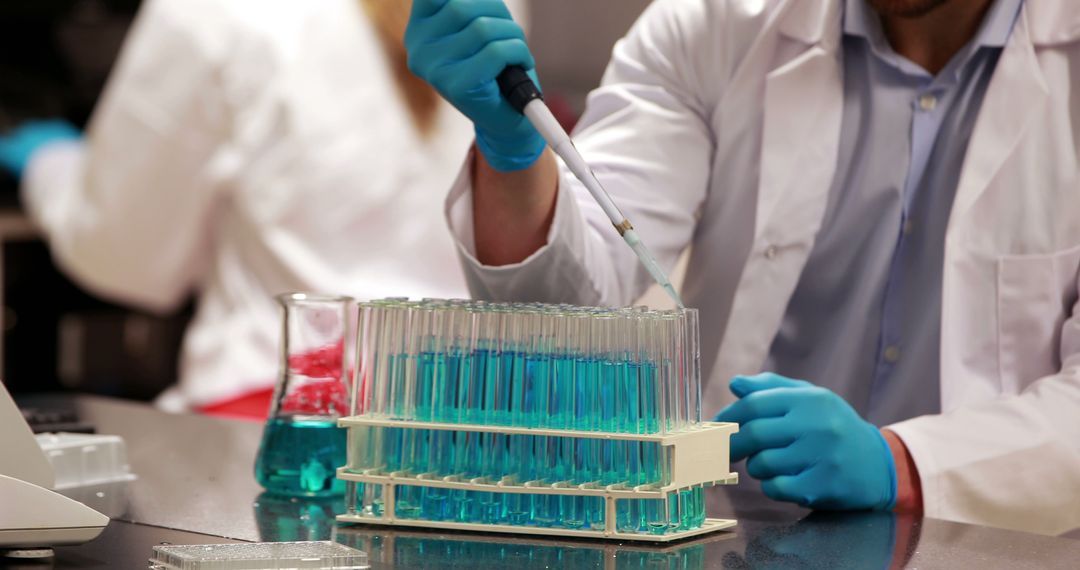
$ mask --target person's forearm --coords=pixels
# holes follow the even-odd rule
[[[894,432],[883,428],[882,433],[892,453],[896,469],[897,479],[897,497],[894,509],[896,512],[917,514],[923,511],[923,504],[919,474],[913,459],[902,440]]]
[[[492,168],[479,151],[474,152],[473,169],[473,211],[475,248],[477,259],[485,265],[498,266],[521,262],[545,245],[554,214],[558,183],[558,170],[554,156],[549,148],[529,169],[511,172],[499,172]]]

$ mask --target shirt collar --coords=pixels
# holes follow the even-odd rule
[[[975,47],[1004,47],[1016,21],[1024,0],[995,0],[985,17],[979,31],[971,44]],[[868,0],[847,0],[843,16],[843,30],[845,35],[864,37],[876,50],[888,46],[878,15],[868,4]]]

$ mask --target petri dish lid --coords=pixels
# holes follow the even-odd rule
[[[371,568],[365,552],[332,541],[310,541],[312,542],[244,543],[201,545],[166,545],[153,547],[153,556],[149,561],[149,569],[157,570],[358,570]]]

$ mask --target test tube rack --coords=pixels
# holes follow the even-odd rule
[[[563,568],[594,568],[598,570],[657,570],[670,568],[703,569],[715,554],[726,550],[722,543],[736,538],[734,533],[716,533],[690,541],[654,544],[637,541],[551,541],[542,536],[516,536],[472,533],[432,533],[417,529],[398,528],[394,533],[381,533],[377,530],[356,525],[338,528],[335,541],[366,552],[373,564],[391,567],[396,565],[407,568],[438,565],[433,559],[440,561],[468,560],[476,568],[506,568],[520,565],[525,560],[530,567]]]
[[[705,518],[703,487],[738,482],[729,465],[729,438],[739,428],[734,424],[701,422],[696,311],[607,310],[561,305],[520,304],[505,305],[460,301],[390,299],[361,305],[356,371],[352,391],[352,416],[341,418],[338,425],[348,430],[348,462],[336,473],[346,484],[347,513],[338,517],[340,522],[637,541],[668,542],[730,528],[736,521]],[[608,389],[621,369],[618,389]]]
[[[605,485],[591,483],[575,485],[565,482],[529,481],[519,482],[507,477],[496,480],[486,477],[464,478],[458,475],[444,476],[428,473],[417,474],[404,471],[388,472],[376,469],[355,472],[346,467],[339,468],[338,477],[352,485],[350,494],[355,493],[355,483],[380,486],[376,494],[384,499],[381,517],[354,512],[338,516],[339,521],[346,522],[505,533],[608,538],[621,540],[669,542],[728,528],[736,524],[735,520],[706,518],[696,529],[659,534],[627,533],[617,531],[616,501],[623,499],[645,499],[664,500],[672,493],[696,487],[738,483],[738,474],[729,471],[727,448],[728,437],[738,429],[734,423],[706,423],[696,430],[664,435],[645,435],[436,423],[353,417],[339,420],[339,426],[350,429],[350,438],[356,437],[359,428],[382,427],[463,432],[513,434],[543,437],[620,440],[658,443],[672,450],[672,480],[670,484],[630,486],[621,484]],[[483,492],[566,496],[595,496],[604,499],[604,527],[598,530],[455,522],[396,517],[396,489],[402,486],[432,487]]]

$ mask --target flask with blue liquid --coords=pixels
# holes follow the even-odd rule
[[[281,356],[279,376],[255,466],[256,479],[269,493],[288,496],[320,497],[344,494],[344,483],[336,478],[336,469],[346,463],[346,431],[337,426],[337,418],[347,414],[349,371],[346,347],[349,341],[351,301],[348,297],[290,293],[277,298],[282,307]]]

